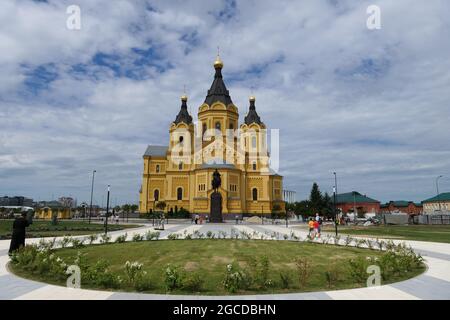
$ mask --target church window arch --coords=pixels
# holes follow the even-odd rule
[[[178,187],[177,190],[177,200],[182,200],[183,195],[183,191],[182,187]]]
[[[252,197],[253,201],[257,201],[258,199],[258,192],[257,188],[253,188],[252,191]]]
[[[159,201],[159,191],[160,190],[156,189],[154,191],[154,199],[155,201]]]

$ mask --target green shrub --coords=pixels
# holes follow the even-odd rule
[[[342,272],[339,266],[336,261],[331,262],[333,263],[327,265],[325,272],[325,277],[327,282],[328,288],[332,288],[339,280],[342,273]]]
[[[120,278],[109,270],[109,264],[105,259],[100,259],[92,266],[87,269],[86,279],[93,284],[100,287],[107,288],[119,288],[121,283],[122,282]]]
[[[142,269],[143,265],[143,264],[136,261],[134,262],[126,261],[125,266],[125,274],[128,281],[131,285],[133,285],[140,280],[146,275],[146,272]]]
[[[367,265],[367,260],[361,257],[357,257],[359,258],[348,260],[347,269],[350,276],[355,282],[359,284],[363,284],[366,280],[367,278],[367,274],[366,272],[368,264]]]
[[[92,245],[98,238],[97,234],[92,234],[87,237],[89,242],[89,245]]]
[[[168,235],[167,238],[169,240],[175,240],[179,239],[180,235],[177,233],[172,233]]]
[[[12,253],[11,260],[12,263],[21,267],[25,269],[28,269],[34,262],[38,253],[38,247],[35,245],[27,245],[24,247],[22,247]]]
[[[111,236],[110,236],[106,234],[101,234],[100,237],[100,243],[105,244],[109,243],[111,239]]]
[[[64,236],[63,239],[61,239],[59,243],[61,247],[62,248],[66,248],[72,241],[71,237]]]
[[[224,279],[222,283],[224,287],[228,292],[233,293],[237,292],[239,290],[244,289],[248,289],[252,282],[250,275],[245,271],[240,269],[236,263],[226,265],[226,271]]]
[[[73,248],[81,248],[85,246],[84,243],[84,239],[73,238],[71,239],[72,247]]]
[[[280,271],[279,276],[280,274],[280,278],[281,288],[286,289],[290,288],[292,284],[292,276],[290,272],[284,271]]]
[[[153,285],[149,277],[145,276],[143,276],[137,281],[135,281],[134,286],[134,288],[138,291],[145,291],[149,290],[153,288]]]
[[[133,235],[132,240],[132,241],[137,242],[144,240],[144,236],[140,234],[137,233]]]
[[[179,270],[178,266],[173,266],[170,264],[168,264],[165,269],[164,276],[166,289],[167,291],[171,291],[180,288],[182,283],[182,275],[180,271]]]
[[[199,292],[201,291],[203,287],[204,281],[200,275],[196,273],[189,273],[185,278],[182,284],[182,288],[185,290],[192,292]]]
[[[119,236],[115,239],[116,244],[117,243],[122,243],[126,242],[127,237],[127,233],[124,234]]]
[[[312,273],[312,268],[311,263],[309,259],[305,257],[299,257],[294,260],[296,267],[299,284],[302,288],[306,286],[310,277]]]
[[[154,232],[150,230],[145,233],[145,239],[148,241],[154,240],[158,240],[160,235],[160,232]]]
[[[271,279],[269,279],[269,272],[270,264],[269,260],[267,256],[263,256],[258,259],[260,260],[254,259],[249,262],[251,270],[253,271],[253,275],[252,280],[259,288],[265,288],[269,287],[273,285],[273,283]]]

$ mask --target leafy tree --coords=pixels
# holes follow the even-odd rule
[[[166,207],[166,202],[162,201],[160,201],[156,204],[156,208],[162,210],[163,212]]]
[[[322,207],[320,213],[326,217],[329,218],[333,216],[333,202],[332,198],[326,192],[322,200]]]
[[[314,182],[311,190],[310,195],[309,202],[310,200],[311,209],[316,212],[321,212],[321,211],[323,207],[323,197],[318,185],[316,182]]]
[[[130,209],[132,213],[133,212],[134,213],[137,209],[138,211],[138,205],[134,204],[130,205]]]
[[[311,204],[312,203],[308,200],[302,200],[304,201],[296,202],[295,205],[295,210],[294,210],[297,215],[301,215],[306,217],[314,214]]]

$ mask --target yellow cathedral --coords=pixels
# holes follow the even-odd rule
[[[211,212],[210,201],[213,190],[211,183],[213,173],[217,170],[222,178],[219,190],[222,200],[222,214],[224,219],[232,219],[239,214],[269,215],[273,212],[285,212],[285,204],[283,198],[283,178],[269,167],[270,156],[268,151],[266,126],[256,111],[255,96],[249,98],[249,108],[243,123],[239,125],[239,116],[238,109],[233,103],[223,80],[222,73],[223,63],[218,55],[214,63],[215,73],[213,82],[204,102],[198,109],[198,121],[196,125],[188,111],[186,94],[181,97],[181,108],[175,120],[170,124],[169,131],[170,140],[167,146],[149,145],[143,156],[144,162],[142,180],[139,197],[139,209],[141,214],[159,211],[158,202],[165,202],[164,212],[170,212],[186,209],[191,213],[207,215]]]

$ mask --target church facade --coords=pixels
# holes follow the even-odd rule
[[[256,99],[252,95],[249,100],[249,108],[243,123],[239,124],[238,108],[234,105],[222,77],[223,63],[218,56],[214,64],[215,73],[213,82],[204,102],[198,109],[198,121],[195,125],[187,107],[187,96],[182,95],[180,111],[169,127],[169,145],[149,145],[143,156],[143,170],[139,201],[139,209],[142,214],[162,210],[170,212],[186,209],[191,213],[202,214],[209,214],[211,209],[211,198],[213,191],[211,183],[213,174],[216,170],[220,173],[221,185],[217,191],[221,193],[223,219],[232,219],[237,214],[259,214],[269,215],[273,212],[285,212],[285,204],[283,200],[283,178],[269,167],[270,156],[268,151],[266,126],[256,111]]]

